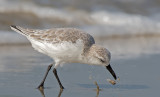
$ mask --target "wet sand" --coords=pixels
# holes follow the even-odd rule
[[[103,67],[77,64],[68,64],[58,68],[57,71],[60,78],[65,88],[63,92],[59,95],[59,86],[51,70],[47,78],[44,91],[45,97],[57,97],[58,95],[62,97],[120,97],[149,97],[153,96],[158,97],[160,88],[159,86],[160,82],[159,70],[160,66],[160,59],[159,61],[160,56],[159,54],[149,55],[145,55],[145,54],[135,58],[126,59],[112,60],[111,63],[112,67],[120,78],[116,85],[112,85],[105,80],[108,78],[113,79],[109,72]],[[33,49],[30,45],[26,46],[1,46],[0,49],[0,97],[44,97],[40,91],[36,88],[40,83],[49,64],[52,63],[52,59],[44,55],[39,53]],[[96,80],[101,90],[98,95],[95,87],[97,87],[94,83]]]

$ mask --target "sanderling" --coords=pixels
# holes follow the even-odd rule
[[[28,39],[31,43],[33,48],[38,51],[49,56],[54,59],[55,63],[54,67],[53,72],[58,82],[61,89],[64,89],[63,85],[62,85],[60,80],[57,74],[57,70],[56,69],[60,64],[71,63],[80,63],[85,64],[96,65],[105,66],[109,71],[111,73],[115,80],[117,79],[115,72],[113,70],[110,65],[110,61],[111,55],[109,51],[105,48],[95,44],[94,38],[89,34],[85,33],[85,32],[75,28],[57,28],[41,30],[30,29],[26,29],[19,26],[15,26],[13,25],[12,24],[11,29],[27,37]],[[44,83],[49,71],[53,65],[52,63],[51,65],[49,65],[46,73],[42,81],[38,87],[38,88],[42,88],[44,87]]]

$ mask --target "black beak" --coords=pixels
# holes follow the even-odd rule
[[[115,80],[117,79],[116,75],[111,66],[110,67],[110,63],[107,67],[106,65],[107,70],[111,73]]]

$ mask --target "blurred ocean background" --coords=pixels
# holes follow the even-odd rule
[[[69,27],[81,29],[91,34],[95,39],[97,44],[102,45],[108,49],[112,55],[111,65],[120,79],[114,86],[107,82],[106,78],[113,78],[105,68],[94,66],[79,64],[67,64],[57,70],[60,78],[65,88],[61,97],[129,97],[152,97],[150,96],[159,97],[160,83],[159,69],[160,57],[160,0],[0,0],[0,97],[59,97],[59,87],[57,82],[51,71],[49,74],[45,84],[44,95],[39,92],[36,88],[41,81],[47,68],[47,65],[51,64],[53,60],[46,56],[34,50],[31,46],[30,42],[23,36],[11,30],[9,26],[12,25],[18,25],[25,28],[40,29],[45,29],[57,27]],[[96,89],[95,80],[102,90],[98,92],[94,90]]]
[[[160,50],[160,1],[158,0],[0,0],[0,45],[23,44],[28,44],[29,42],[23,37],[15,32],[11,31],[9,26],[13,24],[14,25],[18,25],[27,28],[40,29],[44,29],[56,27],[73,27],[81,29],[89,33],[95,37],[97,43],[101,45],[105,45],[112,53],[115,58],[127,58],[131,56],[131,55],[136,57],[140,55],[147,54],[160,53],[159,48]]]

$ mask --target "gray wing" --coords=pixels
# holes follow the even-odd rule
[[[95,42],[92,36],[80,30],[73,28],[53,28],[55,29],[41,30],[37,31],[39,32],[33,33],[30,35],[28,36],[35,39],[37,39],[35,40],[46,42],[56,44],[54,43],[59,43],[65,41],[75,43],[77,43],[75,42],[79,39],[83,40],[84,44],[89,45],[94,44]]]
[[[51,44],[59,43],[65,41],[69,42],[76,43],[77,40],[80,39],[84,42],[84,45],[89,46],[95,43],[94,38],[90,35],[89,34],[82,31],[78,29],[72,28],[57,28],[42,30],[26,29],[23,28],[19,26],[11,26],[12,29],[17,32],[25,36],[29,39],[33,39],[40,42],[44,42],[53,43]]]

